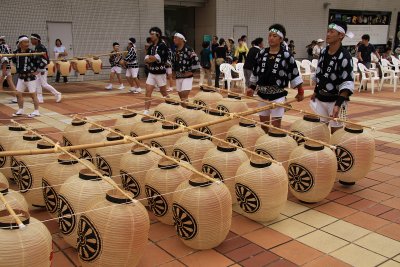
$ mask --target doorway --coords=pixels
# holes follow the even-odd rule
[[[60,39],[62,42],[62,44],[66,49],[68,53],[68,58],[72,58],[74,55],[73,45],[72,24],[71,22],[47,22],[47,30],[49,55],[53,60],[54,56],[55,39]]]
[[[195,38],[195,7],[171,6],[165,6],[164,12],[165,24],[165,35],[172,41],[173,34],[176,32],[182,33],[185,37],[188,45],[194,49],[196,49]]]

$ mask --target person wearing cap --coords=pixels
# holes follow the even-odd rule
[[[151,98],[153,91],[156,86],[160,88],[160,92],[164,97],[168,97],[168,94],[166,90],[166,66],[168,58],[168,49],[165,43],[161,40],[162,32],[160,28],[156,27],[152,27],[149,31],[152,43],[147,52],[147,54],[145,57],[145,63],[148,63],[149,74],[146,81],[146,95],[147,99]],[[151,100],[145,100],[145,107],[144,114],[149,114],[149,110],[151,105]]]
[[[115,75],[116,76],[120,85],[118,88],[120,90],[126,89],[125,88],[121,79],[121,74],[122,70],[121,66],[122,60],[122,53],[120,53],[120,46],[118,42],[114,42],[113,45],[113,50],[110,52],[111,54],[109,58],[109,62],[111,67],[110,74],[110,81],[109,85],[105,87],[105,89],[110,90],[112,90],[113,86],[112,84],[114,80]]]
[[[314,59],[318,59],[320,55],[322,48],[323,50],[323,46],[324,40],[322,39],[318,39],[316,44],[313,48],[312,54]]]
[[[35,47],[33,52],[43,52],[46,54],[39,56],[38,67],[38,73],[36,76],[37,90],[36,92],[39,103],[43,103],[42,87],[43,88],[52,93],[56,98],[57,103],[61,102],[62,94],[47,82],[47,74],[48,76],[47,66],[49,63],[49,58],[46,47],[41,43],[41,38],[37,33],[32,33],[30,38],[32,43]]]
[[[136,39],[134,38],[129,38],[128,46],[127,48],[128,52],[124,59],[124,64],[126,68],[126,77],[130,87],[129,91],[135,94],[141,93],[142,91],[138,77],[139,69],[138,59],[136,49]]]
[[[17,97],[19,109],[12,116],[20,116],[24,115],[24,100],[22,94],[26,90],[28,90],[30,94],[33,101],[34,106],[34,110],[28,117],[33,117],[40,116],[39,109],[39,103],[36,92],[37,85],[36,80],[36,75],[40,73],[38,71],[41,59],[40,56],[19,56],[11,58],[16,66],[18,76],[18,80],[16,88],[17,93]],[[18,37],[19,47],[14,53],[34,53],[29,47],[29,39],[27,35],[22,35]]]
[[[185,37],[180,33],[175,33],[173,41],[176,46],[176,49],[172,59],[173,67],[176,77],[176,89],[180,97],[181,101],[187,101],[192,88],[193,80],[193,72],[200,68],[199,61],[198,57],[194,51],[191,47],[187,45]]]
[[[0,76],[0,90],[2,90],[4,81],[6,79],[8,84],[12,91],[16,91],[15,85],[11,74],[11,62],[9,58],[7,57],[0,57],[0,65],[1,69]],[[11,54],[11,51],[9,47],[6,43],[5,40],[5,36],[0,36],[0,54]],[[14,98],[11,103],[15,103],[18,101]]]
[[[295,98],[299,101],[304,100],[304,91],[302,87],[303,81],[299,73],[294,57],[286,48],[283,42],[286,32],[285,28],[280,24],[275,24],[269,27],[268,43],[269,47],[261,50],[256,57],[255,63],[253,67],[253,72],[250,78],[250,87],[247,92],[248,96],[253,96],[256,89],[258,96],[262,99],[277,103],[284,103],[288,93],[285,89],[290,83],[292,88],[297,88],[298,92]],[[259,113],[260,121],[264,123],[271,124],[276,127],[281,127],[281,122],[284,112],[284,107],[277,107],[277,108],[263,111]],[[268,105],[264,102],[260,102],[259,106],[263,106]],[[268,132],[268,127],[264,126],[263,128],[265,132]]]
[[[353,34],[347,31],[347,23],[340,21],[333,21],[328,27],[326,38],[328,46],[322,50],[318,62],[316,73],[312,78],[316,83],[313,96],[312,94],[310,105],[314,112],[320,115],[329,116],[333,118],[337,118],[341,115],[340,112],[346,112],[347,103],[354,90],[354,84],[353,61],[351,56],[348,50],[342,46],[342,40],[347,36],[352,38]],[[335,121],[321,118],[322,121],[330,125],[332,133],[341,128],[343,123]]]

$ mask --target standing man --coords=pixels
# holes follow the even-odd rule
[[[338,118],[340,112],[346,109],[347,103],[354,90],[353,60],[349,52],[342,45],[342,40],[347,36],[352,38],[353,34],[347,31],[347,23],[340,21],[333,21],[328,27],[326,39],[328,46],[322,50],[318,61],[318,65],[314,79],[316,83],[314,93],[311,98],[311,106],[317,114],[327,116],[334,118]],[[329,123],[331,127],[331,132],[333,133],[342,127],[342,123],[331,120]],[[321,118],[321,121],[328,123],[327,119]]]
[[[321,53],[322,48],[323,50],[323,45],[324,41],[323,39],[319,39],[318,38],[317,43],[313,48],[312,55],[313,55],[313,59],[318,59]]]
[[[120,85],[117,89],[122,90],[125,88],[121,79],[121,74],[122,70],[121,65],[120,63],[122,59],[122,55],[120,52],[120,46],[118,42],[114,42],[113,45],[113,51],[110,52],[112,53],[109,58],[109,62],[111,67],[110,76],[110,83],[109,85],[105,87],[105,89],[110,90],[112,90],[113,86],[112,84],[114,80],[114,76],[116,76]]]
[[[11,69],[10,60],[8,57],[0,57],[0,90],[4,89],[3,88],[4,79],[6,79],[8,84],[11,89],[11,90],[15,92],[16,90],[11,73]],[[11,54],[11,50],[5,41],[5,36],[0,36],[0,54]],[[11,101],[11,103],[17,103],[17,102],[16,98]]]
[[[27,89],[31,95],[34,105],[34,111],[27,116],[32,118],[40,115],[39,110],[39,103],[37,98],[36,89],[37,85],[35,76],[39,74],[38,69],[39,61],[41,61],[41,57],[31,56],[19,56],[17,57],[13,57],[13,61],[16,66],[18,76],[18,80],[16,88],[17,92],[17,97],[19,109],[13,116],[22,116],[24,113],[24,101],[22,93]],[[18,39],[19,47],[14,53],[34,53],[29,47],[29,38],[25,35],[21,35]]]
[[[284,40],[286,33],[284,26],[280,24],[275,24],[269,27],[269,31],[268,40],[269,48],[262,49],[258,54],[253,68],[253,72],[250,78],[250,87],[247,94],[253,96],[256,89],[259,97],[265,100],[277,103],[284,103],[288,93],[285,89],[290,83],[293,88],[297,88],[298,92],[295,98],[299,101],[304,100],[304,90],[302,86],[303,81],[300,75],[294,58],[286,48],[284,44]],[[259,113],[260,121],[264,123],[271,124],[276,127],[281,127],[281,122],[284,112],[284,107],[277,107],[277,108],[263,111]],[[261,107],[268,104],[262,102],[258,105]],[[268,132],[268,127],[264,126],[263,128],[265,132]]]
[[[146,94],[145,107],[144,114],[149,114],[149,110],[151,105],[151,97],[155,86],[159,86],[161,94],[165,97],[168,97],[168,94],[166,90],[166,66],[168,58],[168,49],[165,43],[161,40],[162,32],[160,28],[156,27],[152,27],[149,32],[152,44],[150,46],[147,52],[145,59],[145,63],[147,63],[149,67],[149,74],[146,81]]]
[[[183,101],[187,101],[190,92],[192,88],[193,80],[193,72],[197,69],[199,69],[199,60],[196,54],[193,49],[186,44],[186,40],[184,36],[177,32],[174,36],[174,43],[176,47],[175,53],[173,57],[173,67],[176,74],[176,88],[182,102]]]
[[[134,38],[129,38],[128,47],[127,46],[128,53],[125,57],[124,62],[125,60],[126,72],[126,76],[130,87],[129,91],[136,94],[141,93],[142,89],[140,87],[140,83],[138,77],[139,68],[137,56],[135,42],[136,44],[136,39]]]
[[[219,42],[219,38],[217,36],[213,36],[211,46],[211,51],[214,59],[215,57],[215,51],[216,49],[219,45],[218,40]]]
[[[263,47],[263,38],[258,37],[251,43],[255,45],[251,47],[248,52],[246,60],[243,67],[244,69],[244,74],[246,86],[248,89],[250,86],[250,79],[253,69],[253,68],[256,63],[256,59],[257,55]]]
[[[361,44],[358,48],[357,53],[357,57],[360,63],[364,64],[368,69],[371,67],[371,53],[373,53],[377,56],[378,60],[380,58],[379,53],[378,53],[373,45],[369,43],[370,39],[370,37],[368,34],[364,34],[361,39]]]
[[[39,103],[43,103],[42,87],[43,88],[52,93],[56,98],[57,103],[61,102],[62,94],[59,92],[52,86],[47,82],[47,77],[48,73],[47,66],[49,63],[49,58],[46,47],[41,43],[41,38],[37,33],[33,33],[30,38],[32,43],[35,47],[33,52],[43,52],[46,54],[39,56],[38,65],[38,74],[36,74],[37,96]]]

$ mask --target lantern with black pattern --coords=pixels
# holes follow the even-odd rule
[[[82,135],[79,139],[79,144],[89,144],[101,142],[106,142],[107,138],[108,131],[105,131],[105,129],[99,126],[93,125],[86,132],[86,133]],[[80,158],[88,160],[94,164],[95,165],[97,165],[97,160],[95,156],[96,154],[96,148],[86,148],[88,149],[84,149],[80,150]]]
[[[169,156],[172,156],[173,148],[174,144],[176,143],[178,139],[185,135],[185,133],[179,132],[179,133],[167,135],[165,136],[152,139],[150,141],[151,146],[159,148],[165,154]],[[169,133],[170,131],[178,129],[179,126],[175,124],[167,122],[163,122],[161,127],[162,128],[157,131],[160,132]]]
[[[213,89],[205,88],[201,86],[200,89],[200,90],[193,98],[193,103],[199,105],[205,106],[206,107],[210,107],[214,108],[216,103],[220,100],[223,99],[223,96],[218,92]]]
[[[154,116],[161,119],[172,121],[174,120],[177,115],[178,117],[180,113],[184,112],[184,110],[180,104],[180,103],[175,101],[171,99],[165,99],[165,102],[158,105],[154,108],[154,112],[153,116]]]
[[[290,127],[290,131],[300,136],[294,136],[293,135],[293,139],[300,145],[306,141],[301,136],[303,136],[317,140],[325,142],[329,142],[330,138],[330,131],[327,125],[321,121],[319,117],[311,115],[303,115],[303,119],[295,120]]]
[[[130,111],[125,111],[121,116],[117,118],[116,123],[115,121],[114,129],[119,131],[125,135],[130,135],[131,129],[136,123],[139,123],[142,117],[142,116]]]
[[[240,147],[245,148],[249,150],[254,151],[254,146],[256,142],[260,137],[265,135],[265,132],[258,126],[256,124],[245,119],[241,119],[239,123],[231,127],[228,131],[226,135],[226,140]]]

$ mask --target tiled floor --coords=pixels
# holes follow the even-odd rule
[[[352,187],[344,187],[336,182],[333,190],[327,198],[319,203],[310,205],[302,204],[289,194],[287,205],[281,216],[272,222],[262,224],[252,221],[241,215],[239,207],[234,207],[231,230],[223,244],[211,250],[199,251],[186,247],[177,237],[173,227],[159,223],[151,213],[151,224],[149,238],[145,252],[139,266],[330,266],[400,266],[400,93],[394,93],[390,87],[381,92],[376,92],[373,96],[368,92],[355,93],[351,101],[349,113],[351,119],[375,127],[376,153],[372,168],[365,178]],[[142,110],[143,97],[116,90],[105,92],[103,82],[79,83],[55,86],[64,93],[63,103],[56,104],[51,96],[46,96],[46,103],[42,105],[42,117],[34,120],[21,119],[24,123],[29,123],[57,140],[61,138],[60,132],[70,119],[69,115],[77,113],[83,114],[87,117],[112,123],[121,106],[130,105],[135,109]],[[56,221],[49,221],[45,223],[53,235],[55,267],[80,266],[76,251],[64,242],[58,230]],[[0,106],[0,119],[6,124],[15,106],[7,104]],[[290,111],[284,116],[284,128],[302,115],[298,112]],[[42,220],[51,218],[44,211],[34,210],[32,216]],[[308,110],[308,102],[294,103],[297,108]],[[5,96],[0,101],[6,103]],[[155,105],[161,101],[153,101]],[[253,101],[250,106],[256,106]],[[192,94],[197,92],[197,87]]]

